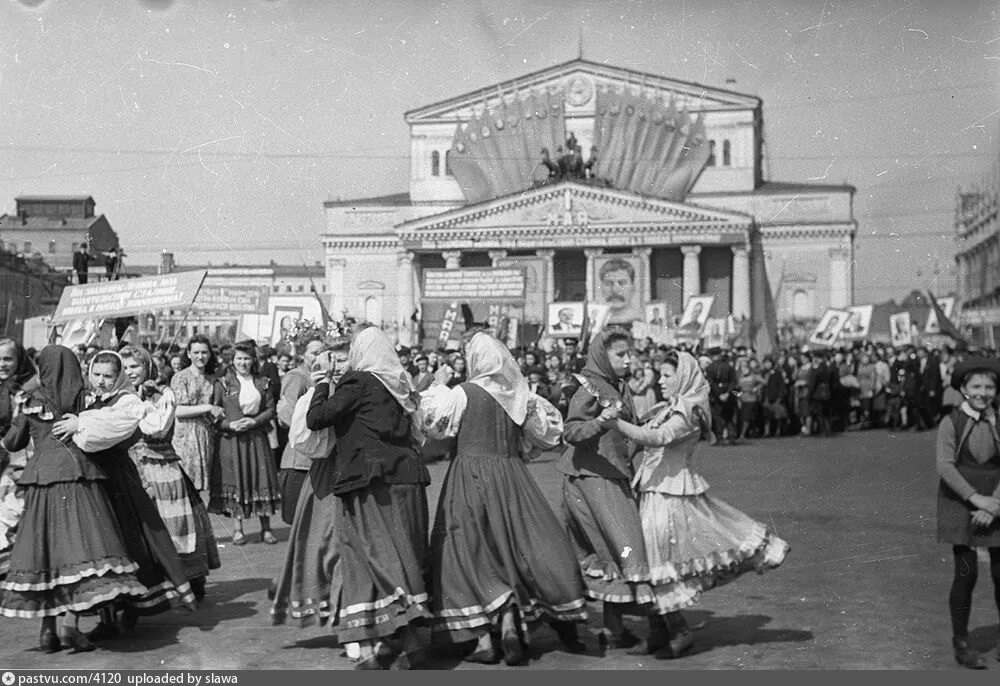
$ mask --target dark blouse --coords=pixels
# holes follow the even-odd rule
[[[334,493],[340,495],[366,488],[371,481],[378,479],[390,484],[429,483],[430,477],[417,452],[411,433],[410,418],[393,396],[375,376],[367,372],[352,371],[345,374],[337,385],[332,396],[327,381],[316,385],[306,420],[307,427],[313,431],[333,426],[336,436],[336,446],[330,457],[334,462]]]

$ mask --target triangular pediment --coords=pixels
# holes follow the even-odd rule
[[[397,228],[400,235],[409,236],[445,230],[533,229],[559,227],[570,229],[574,227],[588,228],[642,226],[708,226],[746,231],[752,222],[752,216],[642,196],[634,193],[569,181],[537,188],[489,201],[463,207],[404,223]]]
[[[455,121],[467,121],[485,105],[491,109],[498,107],[502,98],[509,103],[534,91],[561,90],[567,94],[567,106],[569,111],[576,109],[582,112],[593,106],[596,92],[601,89],[645,91],[648,96],[668,100],[673,97],[678,107],[685,108],[692,113],[709,110],[754,110],[762,104],[758,97],[648,73],[576,59],[565,63],[489,86],[446,100],[409,111],[405,116],[408,123]]]

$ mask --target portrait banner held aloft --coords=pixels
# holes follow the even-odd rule
[[[911,329],[911,317],[909,311],[903,311],[894,313],[890,315],[890,339],[893,347],[901,347],[908,346],[913,344],[913,337]]]
[[[848,317],[846,322],[840,333],[839,339],[848,341],[863,340],[869,336],[872,317],[874,308],[873,305],[848,306]]]
[[[693,345],[698,343],[709,318],[711,309],[715,298],[710,295],[696,295],[688,299],[676,331],[677,340]]]
[[[640,258],[632,255],[613,254],[600,256],[594,259],[594,267],[596,274],[594,285],[595,293],[591,294],[590,302],[599,305],[606,305],[609,309],[609,324],[630,324],[634,321],[644,321],[645,317],[644,302],[638,285],[640,272],[643,268]]]
[[[808,342],[813,345],[832,347],[836,342],[842,330],[848,321],[850,314],[847,310],[837,309],[826,309],[817,326],[809,336]]]

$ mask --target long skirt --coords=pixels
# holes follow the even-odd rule
[[[237,519],[257,517],[270,517],[277,514],[281,498],[279,485],[267,431],[261,427],[244,432],[221,435],[217,460],[219,473],[218,480],[213,479],[212,510]]]
[[[163,612],[178,604],[193,608],[196,601],[184,568],[170,535],[156,506],[145,490],[135,463],[126,455],[104,459],[100,463],[110,478],[105,483],[130,558],[139,564],[138,579],[149,591],[144,597],[127,603],[134,612],[141,615],[151,615]]]
[[[790,548],[787,543],[768,531],[766,526],[724,502],[706,494],[682,496],[643,491],[640,495],[639,509],[644,530],[657,612],[664,613],[677,611],[696,604],[702,592],[729,582],[750,571],[762,572],[780,566]]]
[[[190,580],[206,577],[212,569],[219,569],[221,564],[216,541],[206,508],[193,484],[184,472],[179,461],[174,461],[134,456],[133,458],[146,491],[155,504],[183,565],[185,577]]]
[[[11,554],[8,576],[0,585],[0,614],[8,617],[35,618],[56,616],[67,612],[86,613],[121,598],[140,598],[148,592],[136,576],[139,567],[127,551],[105,490],[98,482],[80,480],[42,485],[27,485],[24,490],[25,506]]]
[[[300,492],[289,536],[288,546],[283,567],[275,583],[275,595],[270,611],[273,624],[283,624],[289,615],[304,627],[316,623],[323,625],[329,621],[331,608],[337,601],[331,594],[340,591],[341,581],[338,564],[339,554],[338,525],[340,501],[330,490],[332,482],[332,461],[327,459],[314,460]]]
[[[427,547],[428,510],[425,484],[387,484],[377,480],[364,488],[340,496],[340,515],[339,530],[341,586],[337,595],[337,605],[331,608],[334,630],[342,644],[386,637],[411,624],[418,625],[431,619],[425,582]]]
[[[638,507],[627,479],[613,480],[597,477],[575,477],[566,475],[563,480],[563,513],[582,573],[588,596],[593,599],[607,602],[645,604],[653,602],[649,569]]]
[[[309,471],[289,468],[280,470],[278,475],[281,499],[282,521],[289,525],[293,524],[295,514],[297,510],[298,501],[304,485],[308,478]]]
[[[545,616],[555,620],[586,621],[585,590],[578,562],[564,528],[521,460],[508,457],[468,457],[458,454],[445,476],[431,537],[432,563],[432,606],[436,618],[435,629],[441,640],[459,642],[475,639],[499,625],[503,612],[516,606],[524,626]]]

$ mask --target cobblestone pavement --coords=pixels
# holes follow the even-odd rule
[[[695,653],[674,662],[631,657],[618,650],[599,657],[593,632],[598,628],[600,604],[592,603],[586,656],[563,653],[550,629],[542,627],[533,636],[534,659],[526,669],[690,669],[723,668],[799,669],[836,668],[924,669],[953,668],[946,600],[951,574],[950,549],[934,542],[936,478],[933,461],[933,433],[892,434],[877,431],[832,437],[749,441],[733,447],[701,447],[695,464],[712,486],[712,493],[773,526],[793,547],[785,566],[762,576],[751,575],[704,595],[701,605],[687,613],[692,623],[705,625],[697,631]],[[0,668],[163,669],[348,669],[351,664],[326,628],[270,627],[266,590],[281,563],[285,547],[259,544],[254,526],[247,526],[251,544],[236,548],[229,543],[228,521],[212,516],[220,542],[224,567],[211,575],[206,604],[194,614],[175,612],[143,620],[131,633],[88,654],[43,654],[37,649],[38,622],[0,619]],[[998,625],[988,575],[984,568],[975,595],[972,621],[974,645],[990,654],[990,668],[1000,669],[993,657]],[[559,479],[549,454],[530,467],[549,499],[558,509]],[[434,651],[428,667],[442,669],[511,669],[467,664]],[[447,464],[432,464],[431,513]],[[635,629],[645,632],[642,620],[635,619]],[[283,542],[287,528],[275,528]]]

